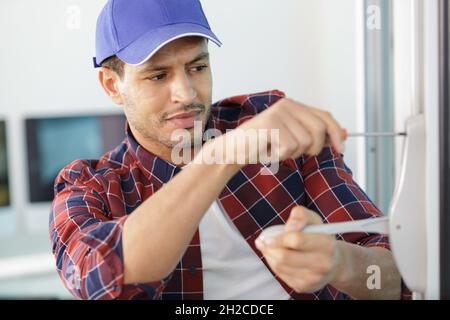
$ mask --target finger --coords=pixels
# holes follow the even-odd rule
[[[299,269],[294,267],[278,264],[272,262],[272,265],[270,262],[269,264],[273,271],[279,276],[283,278],[289,278],[293,280],[296,279],[301,279],[305,281],[305,285],[307,283],[311,285],[317,284],[317,283],[322,281],[326,277],[326,272],[317,272],[311,269]]]
[[[344,128],[343,130],[344,132],[344,140],[347,140],[348,138],[348,130]]]
[[[274,271],[278,274],[283,274],[291,276],[295,273],[290,271],[295,268],[297,273],[302,272],[307,270],[307,268],[303,268],[298,266],[294,267],[291,265],[287,265],[284,259],[283,255],[285,251],[293,251],[288,249],[265,249],[264,252],[264,257],[272,269]]]
[[[266,245],[271,248],[282,247],[305,252],[311,251],[315,251],[327,253],[331,253],[334,249],[334,242],[335,240],[332,236],[324,234],[294,232],[290,232],[273,238],[276,242],[270,243],[270,238],[266,240]]]
[[[274,260],[271,256],[267,256],[266,259],[272,271],[291,287],[295,289],[298,292],[310,292],[315,291],[319,289],[326,284],[325,278],[326,274],[306,269],[301,269],[285,265]]]
[[[315,212],[303,206],[295,206],[291,211],[288,219],[285,226],[285,232],[295,231],[299,231],[303,229],[307,225],[323,224],[322,218]]]
[[[294,120],[290,118],[286,119],[281,117],[279,125],[279,140],[277,144],[273,144],[276,146],[278,145],[279,150],[278,151],[281,160],[289,159],[290,158],[295,159],[299,157],[306,152],[306,150],[310,147],[312,139],[308,131],[304,128],[299,123]],[[295,127],[297,130],[291,130],[291,127]]]
[[[311,134],[312,140],[311,146],[307,149],[305,153],[309,155],[317,155],[321,152],[325,145],[327,136],[327,123],[325,122],[308,108],[299,103],[295,103],[295,108],[301,110],[301,112],[294,112],[288,116],[293,116],[296,120],[300,122],[307,131]],[[296,128],[292,128],[293,131]]]
[[[345,149],[344,141],[346,140],[346,132],[339,124],[329,112],[325,111],[312,107],[307,107],[310,108],[311,112],[315,114],[323,120],[327,125],[327,132],[330,137],[331,142],[338,152],[343,153]]]
[[[291,154],[289,156],[293,159],[297,159],[302,155],[308,152],[314,142],[314,138],[308,130],[304,126],[301,122],[291,116],[287,116],[282,118],[284,126],[284,132],[292,138],[290,139],[294,139],[296,144],[296,148],[292,150]],[[284,142],[280,136],[280,140],[282,143]]]
[[[307,280],[308,278],[308,274],[301,273],[301,274],[295,276],[291,275],[288,275],[280,273],[281,274],[277,274],[289,287],[295,290],[295,292],[299,293],[303,293],[314,292],[310,290],[307,290],[311,287]]]
[[[326,273],[331,269],[332,265],[332,258],[328,255],[315,252],[302,252],[294,250],[282,248],[272,249],[269,248],[264,251],[264,256],[271,259],[271,261],[276,262],[277,264],[297,270],[303,269],[306,270],[312,270],[319,273]]]
[[[296,231],[282,234],[274,237],[270,237],[263,240],[258,238],[255,243],[258,249],[263,252],[268,249],[282,248],[296,250],[304,252],[315,251],[331,254],[334,250],[335,242],[336,240],[331,235],[316,233],[304,233]]]
[[[296,274],[292,276],[282,274],[280,277],[292,288],[298,293],[311,293],[316,292],[326,286],[329,281],[325,277],[324,275],[310,272],[303,272],[300,274]]]

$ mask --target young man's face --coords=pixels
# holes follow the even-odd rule
[[[118,89],[123,107],[131,129],[137,140],[150,151],[157,153],[162,149],[171,149],[177,142],[171,140],[171,134],[177,129],[184,129],[189,130],[192,138],[194,121],[202,121],[203,130],[210,113],[212,94],[212,77],[209,62],[207,42],[205,38],[195,37],[188,37],[175,40],[162,48],[147,62],[139,66],[125,65],[123,78],[118,82]]]

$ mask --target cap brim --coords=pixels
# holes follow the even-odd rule
[[[116,54],[121,60],[130,65],[139,65],[144,63],[150,59],[157,51],[170,42],[182,37],[195,36],[205,37],[209,39],[220,47],[222,44],[213,32],[209,29],[197,24],[185,23],[169,25],[146,33],[135,41],[120,51]]]

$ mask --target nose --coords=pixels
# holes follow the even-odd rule
[[[196,90],[194,88],[191,80],[189,76],[186,72],[179,72],[174,79],[171,87],[171,95],[172,103],[176,104],[187,105],[185,106],[192,104],[197,96]]]

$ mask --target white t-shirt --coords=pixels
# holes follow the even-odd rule
[[[203,269],[203,279],[204,299],[222,299],[226,300],[235,299],[262,299],[275,300],[290,299],[289,295],[278,282],[241,235],[226,213],[223,212],[218,203],[214,201],[202,219],[199,227],[201,252]]]

